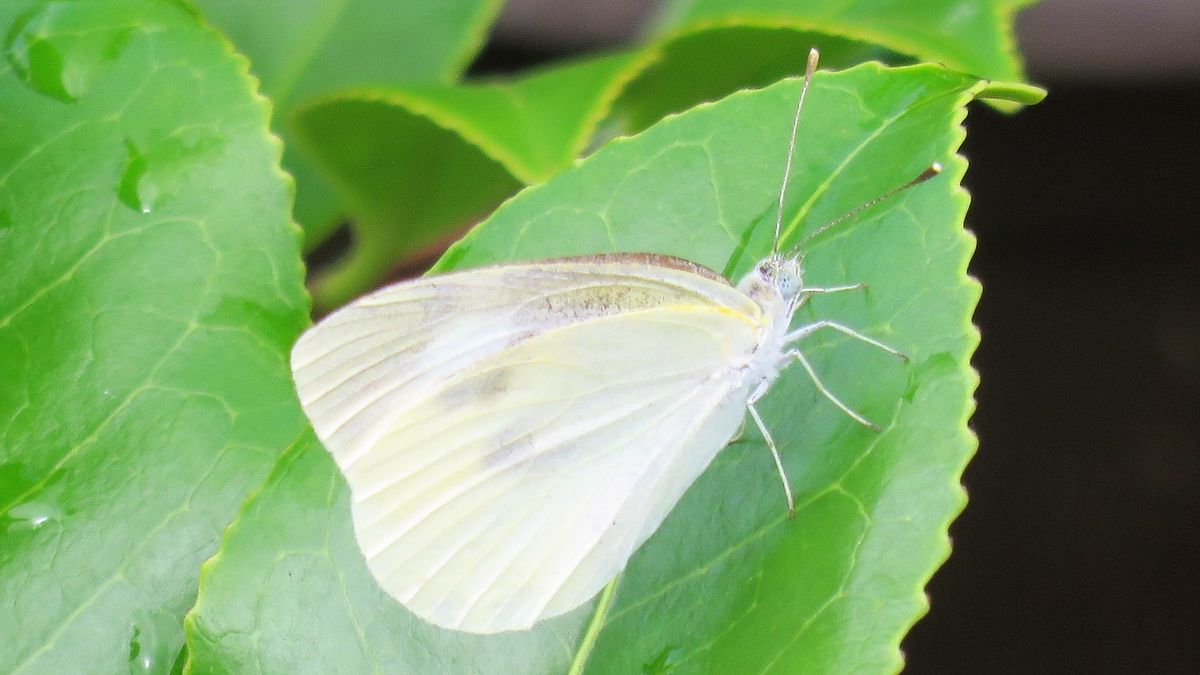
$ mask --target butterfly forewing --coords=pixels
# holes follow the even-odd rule
[[[666,303],[683,302],[729,306],[740,312],[756,314],[757,308],[719,276],[687,260],[644,254],[618,254],[535,263],[501,266],[427,278],[391,286],[360,299],[322,321],[303,335],[292,351],[292,370],[305,411],[330,451],[340,459],[369,449],[380,419],[401,414],[406,404],[420,399],[425,391],[479,360],[543,332],[575,322]]]

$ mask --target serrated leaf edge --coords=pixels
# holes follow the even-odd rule
[[[961,94],[956,106],[953,145],[956,188],[953,197],[960,204],[954,217],[964,223],[960,236],[968,246],[960,262],[959,277],[972,296],[968,312],[962,319],[970,342],[958,367],[967,391],[959,421],[960,440],[965,443],[966,449],[956,470],[956,477],[953,487],[957,503],[936,526],[942,537],[937,559],[917,581],[916,611],[889,639],[895,659],[893,672],[901,672],[905,663],[901,642],[915,624],[930,611],[930,598],[926,589],[933,576],[950,557],[953,550],[948,528],[967,507],[968,497],[962,482],[963,472],[978,450],[978,437],[970,427],[969,422],[977,407],[975,396],[980,377],[971,360],[981,341],[981,333],[973,321],[973,315],[982,293],[982,287],[978,280],[969,274],[968,268],[977,244],[977,238],[964,226],[970,203],[970,193],[961,185],[970,161],[959,152],[966,137],[964,122],[968,114],[967,106],[989,84],[987,80],[981,80]]]
[[[275,103],[262,93],[261,80],[253,74],[250,59],[237,50],[232,41],[200,12],[194,12],[199,27],[214,36],[232,62],[237,73],[248,86],[247,91],[250,99],[257,102],[262,130],[268,143],[274,148],[273,172],[285,184],[288,196],[287,221],[296,254],[292,261],[299,288],[306,302],[305,314],[311,314],[311,297],[302,284],[307,271],[301,254],[304,238],[303,230],[293,217],[296,188],[295,178],[281,166],[285,146],[282,139],[273,129],[271,124],[276,111]],[[212,556],[201,565],[197,582],[196,601],[183,618],[184,639],[188,654],[184,667],[185,672],[190,672],[192,616],[201,602],[205,578],[213,561],[220,557],[230,530],[241,521],[253,499],[269,482],[269,477],[277,471],[283,459],[299,442],[308,431],[307,426],[302,432],[276,459],[267,478],[244,498],[237,515],[226,527]]]

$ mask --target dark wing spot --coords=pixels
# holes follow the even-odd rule
[[[478,375],[454,384],[440,393],[437,400],[449,407],[454,407],[467,403],[484,402],[498,398],[506,392],[510,386],[512,373],[509,369],[497,369],[484,372]]]

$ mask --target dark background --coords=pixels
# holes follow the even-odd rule
[[[974,198],[967,224],[980,239],[971,269],[985,288],[975,319],[984,337],[974,362],[982,375],[973,424],[981,445],[964,478],[971,502],[951,530],[955,552],[930,583],[931,610],[904,643],[911,672],[1200,672],[1200,594],[1196,580],[1200,554],[1200,277],[1197,266],[1196,203],[1200,180],[1196,165],[1200,86],[1164,83],[1156,86],[1082,86],[1063,83],[1040,105],[1008,118],[977,105],[971,112],[964,152],[972,161],[966,182]]]
[[[976,317],[984,338],[974,361],[982,376],[973,426],[980,438],[980,449],[964,475],[971,502],[950,530],[955,551],[930,583],[931,610],[903,642],[908,672],[1200,672],[1200,429],[1200,239],[1197,235],[1200,183],[1200,3],[1193,1],[1052,0],[1022,15],[1017,25],[1032,79],[1051,90],[1045,102],[1009,117],[977,104],[971,108],[963,153],[972,161],[965,183],[974,197],[967,223],[980,240],[971,271],[983,282],[984,292]],[[496,36],[475,67],[476,72],[514,69],[627,39],[647,12],[636,3],[511,0]]]

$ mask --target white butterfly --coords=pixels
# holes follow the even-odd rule
[[[784,367],[798,361],[824,396],[861,424],[874,426],[827,390],[796,343],[820,329],[833,329],[895,354],[899,352],[842,324],[823,320],[790,329],[793,313],[812,295],[861,288],[805,286],[800,255],[769,254],[735,287],[717,273],[684,259],[645,253],[601,255],[495,266],[401,282],[359,299],[305,332],[292,351],[292,368],[303,408],[350,485],[354,528],[367,564],[380,586],[418,616],[443,627],[480,633],[522,629],[577,607],[598,593],[655,531],[686,490],[738,430],[748,411],[773,453],[790,511],[793,498],[775,445],[755,406]],[[792,157],[796,125],[817,59],[813,51],[793,124]],[[910,185],[936,173],[933,168]]]

